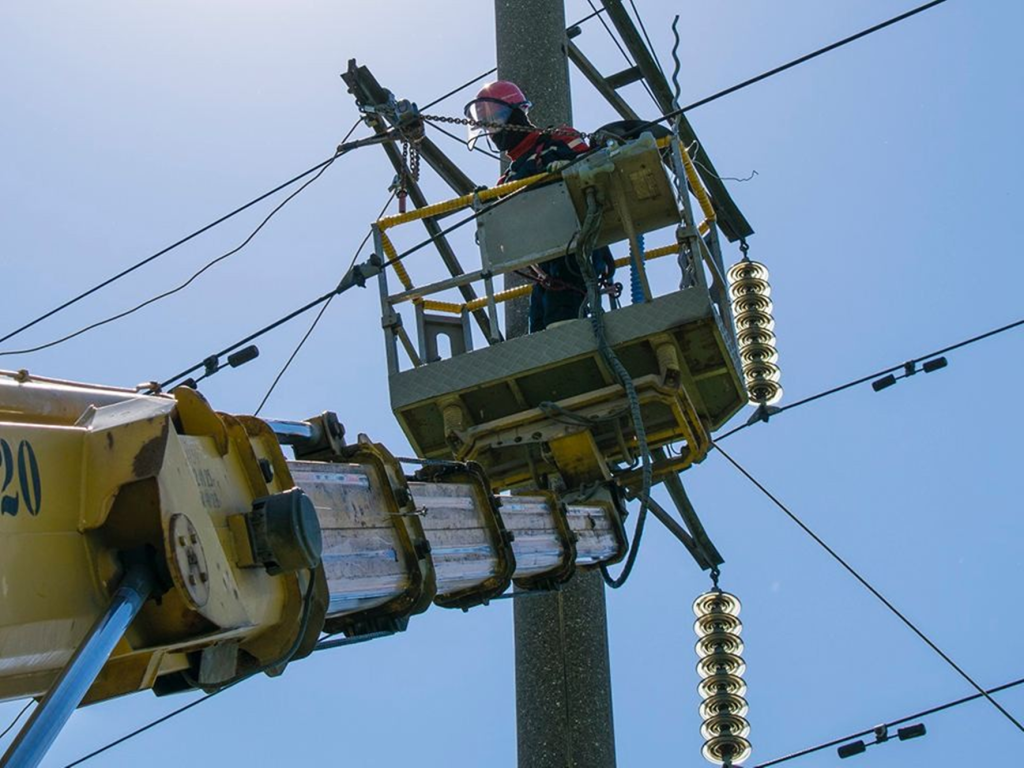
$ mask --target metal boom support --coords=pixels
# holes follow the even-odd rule
[[[118,643],[153,589],[153,581],[150,569],[144,565],[136,565],[129,570],[114,595],[106,611],[96,622],[54,684],[9,748],[0,763],[3,768],[33,768],[39,764],[69,718],[85,696]]]

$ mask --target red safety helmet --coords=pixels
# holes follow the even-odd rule
[[[475,123],[469,125],[467,145],[471,151],[481,136],[494,134],[507,122],[516,108],[526,113],[532,105],[517,85],[509,81],[498,80],[484,85],[475,98],[465,106],[464,115]]]

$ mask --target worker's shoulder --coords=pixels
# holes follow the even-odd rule
[[[581,133],[569,125],[564,124],[547,128],[544,133],[545,139],[549,142],[556,142],[564,144],[577,151],[586,151],[587,145]]]

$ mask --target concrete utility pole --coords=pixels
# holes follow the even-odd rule
[[[615,753],[604,585],[599,572],[578,572],[561,591],[514,601],[518,746],[519,768],[615,768]],[[498,78],[517,83],[533,104],[529,115],[538,126],[572,123],[568,68],[565,12],[563,0],[495,0]],[[511,337],[527,333],[528,300],[506,303],[506,334]]]

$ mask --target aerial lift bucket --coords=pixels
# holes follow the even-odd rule
[[[676,140],[658,142],[648,133],[637,140],[603,149],[570,166],[562,175],[539,178],[540,186],[523,189],[521,181],[464,200],[482,211],[476,224],[482,269],[458,278],[414,289],[404,272],[405,291],[390,294],[385,273],[381,275],[392,409],[416,452],[422,458],[469,460],[482,464],[494,487],[546,487],[549,476],[568,491],[596,481],[612,481],[625,488],[639,484],[637,433],[630,419],[626,393],[603,358],[588,320],[571,320],[531,335],[508,339],[491,338],[489,346],[473,350],[468,315],[476,307],[436,301],[431,296],[477,279],[483,282],[486,295],[476,303],[487,308],[493,328],[498,328],[497,304],[526,290],[493,292],[493,279],[574,250],[590,190],[603,206],[597,245],[627,242],[644,292],[644,301],[604,312],[605,332],[611,346],[634,380],[650,449],[679,444],[655,462],[655,476],[678,471],[703,459],[710,445],[709,435],[747,402],[714,223],[705,222],[703,235],[693,219],[681,150]],[[665,250],[677,256],[681,274],[680,284],[661,296],[651,289],[640,240],[642,234],[671,227],[675,242]],[[453,319],[428,312],[434,308],[459,315],[463,330],[450,358],[437,359],[436,323]],[[421,347],[417,351],[397,319],[396,307],[407,300],[415,303]],[[394,249],[385,231],[401,221],[379,221],[374,231],[384,253]],[[398,344],[402,343],[414,364],[405,370],[399,365]],[[406,221],[431,213],[425,209],[399,218]],[[498,205],[484,205],[512,193]]]

